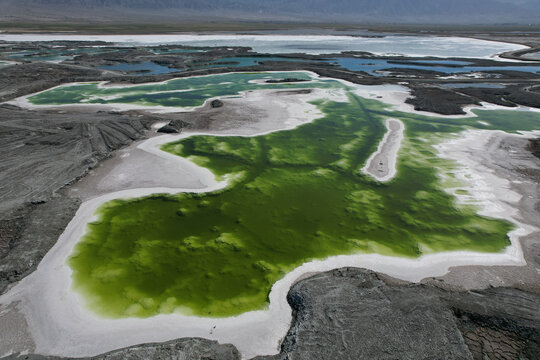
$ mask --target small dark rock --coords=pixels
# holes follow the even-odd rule
[[[533,155],[534,155],[539,158],[540,158],[540,138],[536,138],[534,139],[529,139],[529,143],[527,147],[529,151],[531,151]]]
[[[216,99],[211,102],[211,107],[214,108],[218,108],[223,106],[224,105],[223,102],[217,99]]]
[[[181,120],[172,120],[166,125],[158,129],[157,132],[164,133],[180,133],[184,127],[185,128],[186,128],[190,126],[190,124]]]
[[[180,130],[174,127],[169,124],[166,125],[158,129],[157,132],[162,133],[179,133],[180,131]]]
[[[289,78],[285,78],[283,79],[271,79],[266,81],[266,83],[271,83],[269,84],[276,83],[283,83],[298,82],[302,82],[309,81],[305,79]]]

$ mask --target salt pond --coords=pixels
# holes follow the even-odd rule
[[[188,69],[227,67],[241,67],[256,66],[265,61],[303,61],[299,59],[292,59],[280,57],[226,57],[208,62],[204,61],[198,62],[193,62],[188,65]],[[152,62],[143,62],[139,63],[120,63],[112,65],[106,65],[100,66],[100,69],[116,71],[123,71],[131,73],[131,75],[153,75],[187,70],[186,68],[180,69],[171,68]]]
[[[386,110],[382,103],[356,96],[354,87],[332,79],[319,79],[307,72],[237,73],[175,79],[160,83],[124,86],[109,86],[97,83],[60,86],[29,97],[28,101],[35,106],[83,104],[87,105],[138,106],[152,110],[170,111],[201,106],[207,98],[238,96],[243,92],[265,89],[287,90],[317,88],[345,94],[341,102],[320,100],[314,103],[325,116],[295,129],[251,137],[192,136],[163,146],[162,150],[185,158],[212,171],[217,180],[230,179],[226,189],[205,193],[186,193],[125,200],[113,200],[98,209],[99,220],[89,224],[88,233],[76,247],[69,261],[76,290],[85,295],[87,306],[107,317],[144,317],[163,313],[180,312],[210,317],[235,315],[267,306],[268,294],[273,284],[287,273],[309,260],[359,252],[412,257],[440,251],[461,250],[500,252],[509,244],[507,233],[513,228],[510,223],[476,215],[474,207],[457,206],[436,173],[452,170],[452,163],[437,158],[433,145],[441,137],[468,127],[514,131],[535,129],[540,119],[538,114],[519,115],[515,112],[477,111],[478,118],[443,119]],[[384,186],[364,175],[360,170],[385,134],[384,122],[389,118],[401,119],[406,129],[395,178]],[[303,79],[307,81],[292,83],[268,83],[264,81],[283,78]]]
[[[144,143],[147,150],[191,166],[207,189],[158,188],[136,189],[110,194],[84,202],[65,232],[34,273],[22,280],[0,299],[1,304],[16,302],[26,318],[38,353],[68,356],[89,356],[129,345],[191,336],[201,336],[235,344],[245,358],[277,352],[280,340],[286,333],[291,317],[285,296],[292,283],[303,274],[345,266],[362,266],[410,281],[444,274],[450,266],[469,264],[523,264],[517,237],[531,231],[513,219],[506,188],[503,202],[496,195],[501,192],[491,187],[493,174],[477,177],[472,185],[452,174],[466,174],[471,166],[458,166],[451,158],[443,158],[435,145],[447,141],[445,153],[452,149],[451,138],[464,129],[538,130],[540,114],[534,112],[473,110],[475,117],[432,117],[392,109],[374,98],[387,99],[396,87],[365,87],[300,72],[215,75],[173,80],[156,84],[117,86],[94,83],[58,87],[18,101],[21,106],[60,106],[100,99],[93,106],[143,107],[151,111],[189,110],[201,105],[208,97],[241,96],[243,91],[270,91],[260,98],[262,103],[276,90],[292,96],[301,89],[321,89],[329,96],[311,99],[304,109],[318,107],[320,116],[292,129],[248,136],[217,136],[213,134],[188,134],[151,138]],[[389,183],[380,183],[359,171],[385,134],[384,122],[389,118],[399,119],[405,126],[394,177]],[[294,84],[268,84],[265,79],[300,78],[311,81]],[[453,195],[462,188],[461,195],[459,202]],[[469,130],[473,142],[478,131]],[[476,198],[478,185],[485,191]],[[243,312],[236,317],[218,318]]]

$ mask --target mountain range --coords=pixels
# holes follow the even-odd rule
[[[436,24],[491,24],[514,23],[521,24],[540,23],[540,0],[268,0],[264,1],[258,0],[0,0],[0,21],[5,22],[37,21],[47,22],[56,21],[84,21],[93,22],[122,21],[126,22],[143,20],[171,22],[192,20],[196,21],[263,20],[303,22],[354,23],[395,23],[402,24],[413,23]]]

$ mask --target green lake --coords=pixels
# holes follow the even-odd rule
[[[353,88],[334,80],[319,80],[304,72],[284,73],[241,73],[177,79],[163,83],[116,87],[105,87],[94,84],[71,85],[52,89],[28,98],[33,104],[116,103],[152,106],[195,107],[214,96],[237,96],[241,91],[263,89],[324,88],[345,91],[347,102],[320,100],[313,102],[325,116],[294,129],[257,136],[191,136],[162,146],[162,150],[188,159],[211,170],[219,180],[232,173],[234,179],[225,189],[207,193],[158,194],[141,198],[112,200],[98,209],[99,219],[89,224],[87,233],[77,244],[68,260],[75,290],[84,295],[87,306],[102,316],[111,318],[144,317],[175,312],[207,317],[224,317],[265,308],[272,285],[290,271],[308,261],[343,254],[372,253],[412,258],[435,252],[461,250],[501,252],[510,244],[507,234],[514,226],[509,222],[477,215],[475,206],[459,204],[444,188],[461,186],[456,180],[442,180],[440,173],[449,174],[456,164],[438,157],[433,145],[467,128],[496,129],[510,131],[540,129],[540,114],[531,112],[474,110],[478,117],[462,118],[430,117],[388,110],[386,104],[354,95]],[[397,162],[397,175],[389,183],[379,183],[360,171],[386,132],[384,122],[389,117],[400,119],[405,125],[405,135]],[[313,81],[301,83],[261,84],[252,81],[268,78],[278,79],[295,77]]]

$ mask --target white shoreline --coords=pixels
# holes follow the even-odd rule
[[[444,189],[455,196],[459,204],[473,205],[479,208],[478,214],[495,218],[504,219],[506,218],[521,228],[528,229],[531,233],[535,228],[519,221],[519,209],[509,204],[516,204],[521,200],[521,195],[512,190],[511,181],[498,177],[493,171],[475,158],[473,154],[485,148],[489,142],[492,136],[499,134],[510,136],[529,138],[540,135],[540,131],[519,132],[520,134],[509,134],[499,130],[477,130],[469,129],[461,132],[453,138],[434,146],[440,158],[454,160],[459,159],[457,168],[450,171],[458,181],[467,185]],[[459,189],[466,190],[468,194],[460,194],[455,192]]]
[[[300,52],[316,55],[335,53],[339,53],[343,51],[367,51],[377,55],[397,55],[413,57],[437,57],[488,58],[499,60],[496,55],[510,51],[515,51],[530,48],[524,45],[466,37],[449,36],[411,35],[390,35],[380,38],[361,37],[338,35],[251,35],[229,34],[164,34],[142,35],[95,35],[73,34],[45,34],[41,33],[27,34],[12,34],[0,33],[0,40],[11,42],[68,40],[73,41],[103,41],[115,43],[120,46],[149,46],[175,44],[197,47],[218,46],[249,46],[259,53],[293,53]],[[318,43],[325,43],[333,45],[331,49],[324,48],[308,50],[303,45],[312,45]],[[290,45],[298,44],[298,48],[285,47],[280,49],[280,42]],[[446,47],[446,53],[437,53],[436,49]],[[472,49],[470,53],[464,55],[464,50]],[[401,48],[400,43],[407,43],[407,47]]]
[[[364,173],[381,182],[386,182],[392,179],[397,174],[396,163],[398,154],[404,135],[405,126],[401,120],[393,118],[388,118],[385,123],[387,131],[379,143],[377,149],[368,159],[365,166],[360,170]],[[372,163],[375,161],[383,162],[387,169],[382,175],[375,171],[374,171],[378,166]],[[398,129],[391,129],[391,124],[394,123],[398,125]]]
[[[161,315],[144,319],[125,319],[111,320],[99,318],[82,306],[82,300],[79,295],[71,290],[71,269],[64,264],[66,258],[85,231],[87,222],[93,220],[95,211],[104,202],[120,197],[137,197],[156,193],[207,192],[226,186],[226,182],[217,182],[207,169],[199,167],[188,160],[160,151],[157,146],[180,137],[163,136],[149,139],[141,144],[140,148],[160,156],[165,156],[191,168],[192,173],[199,175],[202,183],[207,187],[203,189],[154,188],[126,190],[101,196],[84,202],[57,242],[44,258],[36,271],[13,286],[0,300],[2,306],[20,300],[19,310],[24,313],[35,343],[37,353],[64,356],[90,356],[127,346],[148,342],[160,342],[182,337],[193,337],[198,336],[235,345],[245,358],[261,355],[276,354],[281,340],[287,333],[291,319],[291,311],[285,297],[292,284],[304,274],[325,271],[346,266],[361,267],[384,273],[403,280],[418,281],[427,277],[445,275],[450,267],[464,265],[510,265],[517,266],[525,264],[518,238],[531,232],[533,228],[516,220],[517,211],[513,205],[520,197],[506,198],[504,192],[496,192],[491,198],[481,193],[478,205],[483,215],[510,220],[519,227],[510,233],[511,244],[504,252],[495,254],[464,251],[447,252],[425,255],[415,259],[399,258],[374,254],[343,255],[310,262],[300,266],[275,283],[269,295],[270,303],[268,310],[248,312],[235,317],[219,319],[201,318],[177,314]],[[487,195],[503,181],[491,173],[473,173],[471,160],[462,153],[449,151],[456,146],[451,140],[439,149],[442,155],[457,161],[466,181],[470,181],[465,175],[473,174],[476,185],[481,182]],[[369,87],[369,93],[397,102],[404,98],[392,96],[385,86]],[[359,93],[368,91],[368,87],[357,86],[343,81],[349,86],[355,86]],[[468,139],[473,142],[484,133],[473,133]],[[470,184],[472,189],[476,192],[475,184]]]
[[[5,67],[15,65],[20,63],[15,61],[9,60],[4,60],[0,59],[0,68],[4,68]]]

